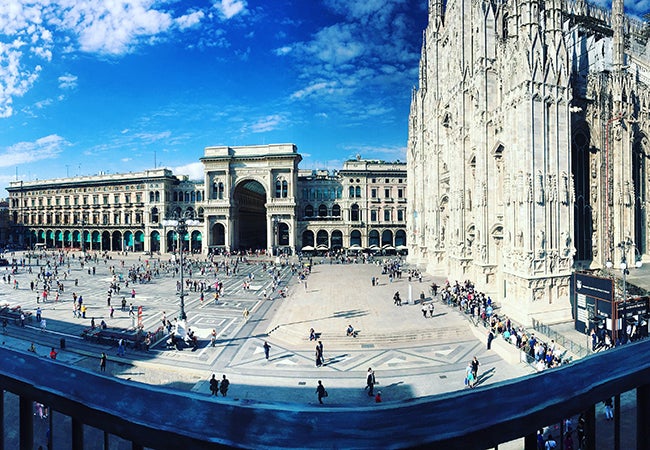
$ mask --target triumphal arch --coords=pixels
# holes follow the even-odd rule
[[[213,249],[266,249],[272,253],[279,250],[294,252],[296,239],[296,203],[298,175],[298,165],[302,158],[293,144],[273,144],[241,147],[220,146],[206,147],[201,161],[204,166],[205,197],[204,204],[204,218],[209,240],[209,247]]]

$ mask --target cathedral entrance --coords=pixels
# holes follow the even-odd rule
[[[267,248],[266,209],[266,192],[262,184],[257,181],[248,179],[243,181],[236,186],[233,197],[236,208],[235,215],[235,240],[234,245],[235,249],[246,250],[263,250]]]

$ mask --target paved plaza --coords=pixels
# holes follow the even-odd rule
[[[100,345],[81,338],[82,330],[90,328],[92,317],[97,325],[104,319],[110,328],[130,328],[136,323],[127,312],[120,309],[122,296],[136,307],[143,306],[143,327],[151,332],[160,326],[163,310],[170,319],[178,315],[179,303],[176,288],[179,277],[170,263],[170,255],[112,254],[81,266],[78,252],[56,269],[65,289],[56,304],[51,296],[45,304],[41,300],[41,291],[30,287],[39,271],[54,271],[53,259],[26,259],[9,282],[10,269],[6,269],[5,282],[0,280],[0,305],[18,306],[33,313],[40,307],[47,324],[44,332],[36,321],[28,321],[24,328],[11,322],[2,338],[4,346],[25,351],[33,341],[38,355],[47,358],[52,346],[58,350],[57,360],[99,373],[99,355],[104,351],[108,354],[107,375],[206,395],[210,395],[208,379],[214,372],[219,379],[224,373],[230,380],[229,401],[289,402],[303,404],[317,404],[315,389],[317,380],[322,380],[328,391],[327,405],[366,405],[374,402],[364,389],[368,367],[374,370],[384,402],[395,402],[462,389],[468,362],[476,355],[480,362],[480,384],[484,385],[532,373],[531,367],[523,363],[511,364],[503,360],[471,331],[472,324],[465,316],[430,296],[431,282],[444,283],[444,278],[423,274],[422,280],[408,280],[407,265],[400,278],[391,281],[378,263],[331,264],[328,259],[313,257],[311,272],[303,283],[290,265],[304,270],[309,260],[290,259],[283,265],[273,265],[275,258],[253,258],[238,262],[237,273],[207,270],[202,274],[199,268],[207,263],[204,257],[193,257],[194,267],[185,277],[212,285],[218,280],[224,284],[224,295],[215,303],[212,289],[200,300],[200,292],[186,291],[185,305],[189,326],[200,338],[198,349],[167,349],[164,338],[153,344],[149,351],[128,348],[124,356],[118,356],[116,346]],[[126,284],[122,280],[120,295],[113,295],[114,318],[110,318],[106,299],[109,286],[115,277],[125,279],[129,269],[138,266],[156,268],[158,273],[149,283]],[[86,319],[73,317],[73,294],[82,295],[87,308]],[[317,367],[315,361],[316,341],[308,340],[311,327],[324,347],[324,365]],[[435,308],[433,317],[423,318],[420,301],[422,294],[427,303],[433,301]],[[272,291],[273,271],[279,274],[279,288]],[[347,325],[353,325],[358,337],[346,337]],[[211,347],[209,335],[213,328],[217,331],[216,345]],[[396,306],[392,298],[397,291],[402,297],[402,306]],[[264,358],[264,341],[271,345],[269,359]],[[244,289],[244,281],[250,281],[250,289]],[[280,289],[288,293],[286,298],[279,294]],[[65,339],[65,349],[60,348],[61,339]]]
[[[46,261],[32,259],[32,275],[28,270],[29,259],[8,282],[0,283],[0,303],[34,313],[39,306],[47,323],[45,332],[36,321],[27,322],[24,329],[11,322],[4,337],[5,345],[26,349],[32,340],[39,354],[45,355],[56,346],[60,360],[98,371],[98,356],[103,351],[109,355],[108,370],[113,375],[153,384],[162,384],[209,394],[207,380],[212,373],[226,374],[232,382],[230,394],[233,398],[312,403],[316,401],[314,390],[318,378],[329,388],[328,403],[346,405],[369,401],[363,389],[368,366],[374,369],[384,401],[404,400],[463,388],[466,365],[476,355],[480,361],[484,384],[530,373],[528,366],[510,366],[492,352],[469,331],[469,322],[461,314],[435,301],[434,318],[424,318],[418,301],[422,292],[430,302],[429,286],[434,279],[429,276],[409,282],[406,274],[391,282],[379,264],[331,264],[321,257],[314,257],[311,273],[303,284],[292,272],[290,264],[303,268],[296,258],[279,268],[279,288],[272,292],[271,259],[253,258],[239,263],[237,273],[184,273],[186,279],[203,280],[212,285],[218,280],[224,283],[224,294],[215,304],[212,290],[205,293],[202,304],[199,292],[186,292],[185,306],[189,325],[201,339],[198,349],[168,350],[164,340],[155,343],[149,351],[128,349],[124,357],[118,357],[116,347],[95,344],[81,338],[82,330],[90,328],[92,317],[97,325],[104,319],[109,327],[130,328],[136,321],[120,308],[122,296],[136,308],[143,306],[143,327],[151,332],[160,326],[163,310],[169,318],[178,316],[179,305],[175,286],[180,277],[171,269],[163,270],[148,283],[122,284],[120,294],[112,296],[114,319],[109,317],[106,294],[114,276],[125,279],[129,268],[140,265],[154,267],[170,261],[170,256],[123,255],[113,254],[81,266],[77,254],[57,270],[65,288],[58,303],[37,301],[42,291],[29,288]],[[324,364],[320,368],[315,365],[315,341],[309,341],[309,328],[313,327],[324,348]],[[86,319],[73,317],[72,294],[82,295],[87,309]],[[356,338],[346,336],[347,325],[353,325],[358,334]],[[217,331],[216,347],[211,347],[209,336],[213,328]],[[264,358],[264,340],[271,345],[269,361]],[[395,306],[392,299],[397,291],[403,300],[402,306]],[[66,340],[65,350],[59,348],[61,338]],[[289,294],[285,298],[279,295],[280,288]],[[251,285],[247,291],[243,286],[248,279]],[[246,308],[250,313],[247,320],[243,315]],[[14,288],[13,277],[18,281],[18,289]],[[379,278],[373,287],[371,277]],[[137,292],[131,299],[131,288]]]

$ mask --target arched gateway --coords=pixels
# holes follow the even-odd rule
[[[204,165],[205,183],[204,219],[207,225],[209,248],[214,251],[229,250],[260,250],[274,253],[295,251],[296,216],[295,212],[297,201],[298,164],[302,158],[293,144],[268,145],[237,147],[207,147],[201,160]]]

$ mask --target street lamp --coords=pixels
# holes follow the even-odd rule
[[[179,319],[184,321],[188,318],[185,311],[184,296],[185,296],[184,289],[184,269],[182,240],[188,230],[188,226],[195,226],[200,224],[199,220],[194,220],[192,213],[186,213],[178,216],[174,214],[171,219],[166,219],[162,221],[162,225],[166,227],[174,227],[178,238],[178,246],[180,254],[180,290],[179,294],[180,300],[180,308]]]
[[[85,217],[82,217],[81,226],[82,224],[81,239],[81,243],[82,253],[85,260],[85,235],[84,237],[85,231],[85,226],[87,225],[87,221]]]
[[[277,216],[273,216],[272,218],[273,232],[273,237],[272,254],[274,255],[278,255],[278,257],[280,253],[279,248],[279,224],[280,220]]]
[[[638,254],[638,251],[633,241],[629,237],[622,241],[616,246],[622,251],[621,261],[619,267],[622,273],[623,279],[623,316],[621,322],[621,327],[623,331],[623,335],[627,338],[627,275],[629,275],[629,269],[630,267],[628,263],[627,256],[628,251],[631,247],[635,249],[635,260],[634,267],[638,268],[642,267],[642,262]],[[606,267],[610,268],[614,266],[611,261],[606,261]],[[617,304],[614,305],[614,310],[617,311]],[[613,328],[617,328],[615,324]],[[618,339],[618,331],[616,337]]]

